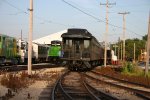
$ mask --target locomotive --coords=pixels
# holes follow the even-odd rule
[[[66,64],[69,70],[77,71],[76,70],[82,71],[89,70],[93,68],[98,65],[102,65],[104,62],[104,48],[92,34],[85,29],[81,29],[73,28],[71,29],[67,29],[69,30],[65,33],[64,33],[61,35],[63,44],[62,47],[63,52],[63,56],[62,60],[66,61],[68,63]],[[111,58],[109,54],[108,53],[109,57],[107,60],[107,62],[110,61]]]
[[[4,65],[9,64],[9,65],[22,64],[27,64],[28,58],[28,43],[25,41],[21,39],[19,39],[17,40],[16,38],[2,34],[0,34],[0,65]],[[48,45],[35,43],[33,41],[32,45],[33,49],[32,47],[32,63],[45,62],[47,61],[48,53],[49,46]]]
[[[18,54],[17,40],[14,38],[6,35],[0,34],[0,65],[3,64],[17,64],[20,60],[20,56]]]
[[[57,40],[53,40],[52,42],[51,40],[51,46],[49,47],[48,54],[48,60],[50,63],[57,64],[61,63],[61,60],[60,59],[62,55],[61,48],[61,41]]]

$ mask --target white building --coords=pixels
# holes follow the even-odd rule
[[[61,34],[62,36],[62,34],[67,32],[67,30],[65,30],[55,33],[49,35],[35,40],[33,40],[33,42],[41,44],[51,44],[51,41],[54,40],[58,40],[62,41]]]

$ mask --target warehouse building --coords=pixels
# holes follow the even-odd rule
[[[62,34],[67,32],[67,30],[65,30],[55,33],[49,35],[44,37],[38,38],[40,39],[33,40],[33,42],[41,44],[50,44],[52,40],[58,40],[62,41],[61,34],[62,36]]]

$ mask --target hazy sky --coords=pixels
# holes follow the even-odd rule
[[[34,4],[34,14],[33,39],[36,39],[57,32],[70,28],[85,28],[95,36],[99,41],[103,41],[104,39],[105,30],[106,26],[105,24],[106,10],[106,6],[102,5],[99,4],[102,3],[106,3],[106,0],[64,0],[67,2],[75,7],[75,8],[67,4],[61,0],[33,0]],[[109,0],[110,3],[116,3],[116,5],[110,6],[109,7],[109,32],[108,39],[110,42],[113,41],[117,41],[119,37],[122,37],[122,33],[123,20],[123,16],[118,14],[118,12],[130,12],[130,14],[126,15],[126,38],[140,38],[144,35],[147,34],[148,28],[148,20],[150,8],[150,0]],[[19,39],[21,31],[22,29],[23,39],[27,40],[28,36],[29,28],[29,10],[28,12],[29,4],[29,0],[0,0],[0,33],[3,34],[10,35]]]

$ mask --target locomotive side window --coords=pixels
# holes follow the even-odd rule
[[[85,49],[89,48],[90,44],[90,41],[88,40],[84,40],[84,47]]]

